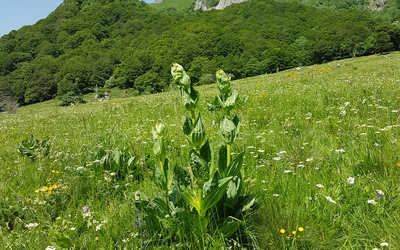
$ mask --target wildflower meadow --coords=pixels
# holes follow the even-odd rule
[[[181,65],[172,65],[171,86],[164,93],[123,98],[110,90],[110,100],[100,102],[91,95],[84,96],[86,103],[64,107],[55,100],[18,108],[15,113],[0,113],[0,179],[0,245],[2,249],[298,249],[400,249],[400,122],[400,52],[336,61],[321,65],[312,65],[235,81],[231,79],[228,68],[216,72],[217,84],[195,86]]]

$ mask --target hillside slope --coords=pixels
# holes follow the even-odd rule
[[[203,85],[213,81],[213,72],[219,68],[229,69],[236,79],[268,73],[299,66],[330,61],[337,59],[398,50],[400,46],[400,25],[373,18],[367,13],[354,10],[337,11],[326,8],[315,8],[292,2],[279,2],[271,0],[254,0],[232,5],[222,10],[203,11],[181,14],[174,11],[158,11],[141,1],[133,0],[108,1],[100,0],[67,0],[46,18],[31,26],[24,27],[0,38],[0,94],[15,97],[20,104],[31,104],[67,94],[83,94],[91,92],[98,87],[111,88],[133,88],[138,94],[162,92],[171,80],[169,69],[172,62],[177,62],[185,66],[193,81]]]
[[[297,2],[302,4],[319,8],[329,8],[337,10],[352,9],[356,9],[364,11],[370,11],[374,15],[382,17],[388,20],[395,21],[400,19],[400,1],[396,0],[289,0],[285,2]],[[156,0],[154,6],[159,9],[165,9],[174,8],[178,11],[182,11],[190,9],[198,10],[199,9],[203,10],[222,9],[233,4],[247,1],[249,0]]]
[[[345,249],[400,248],[400,203],[398,197],[399,190],[400,106],[400,52],[395,52],[380,56],[370,56],[336,61],[321,65],[307,66],[231,82],[232,88],[238,91],[243,103],[231,111],[240,118],[240,130],[231,152],[234,157],[244,152],[240,182],[244,195],[255,194],[257,205],[241,224],[247,234],[225,238],[203,222],[192,207],[174,203],[157,218],[163,219],[162,229],[146,217],[146,206],[138,207],[137,200],[164,194],[160,179],[152,132],[160,122],[169,130],[165,134],[169,169],[199,167],[190,161],[193,150],[182,130],[182,117],[191,115],[181,103],[180,91],[175,90],[162,93],[100,102],[94,100],[86,104],[60,108],[53,101],[21,107],[14,116],[0,112],[0,165],[0,179],[4,181],[0,188],[0,244],[11,249],[73,248],[78,249],[168,249],[172,246],[178,249],[231,249],[235,248],[260,249]],[[220,166],[218,149],[224,142],[220,132],[220,123],[223,113],[219,111],[210,112],[206,103],[218,93],[217,85],[195,87],[200,92],[199,111],[213,151],[213,166]],[[176,178],[184,187],[193,182],[185,172],[174,172],[188,178]],[[27,141],[34,136],[38,142],[31,146]],[[157,208],[157,204],[166,203],[149,203],[149,209]],[[251,235],[251,241],[245,241],[247,235]],[[174,194],[185,194],[178,189]]]

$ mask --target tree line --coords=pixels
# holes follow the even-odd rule
[[[294,2],[282,2],[271,0],[254,0],[230,6],[223,10],[178,12],[173,9],[157,10],[139,0],[67,0],[46,18],[31,26],[26,26],[17,31],[13,31],[0,38],[0,95],[14,96],[21,105],[44,101],[68,93],[84,94],[92,91],[95,86],[110,88],[133,88],[139,93],[154,93],[163,91],[171,80],[169,69],[173,62],[177,62],[184,66],[192,80],[200,84],[213,83],[215,71],[220,68],[227,69],[236,79],[274,72],[294,67],[326,62],[338,59],[396,50],[400,48],[400,25],[396,22],[375,17],[367,12],[351,9],[338,11],[330,8],[317,8]]]

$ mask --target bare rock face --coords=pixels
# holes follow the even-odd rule
[[[368,8],[371,10],[375,11],[379,11],[383,10],[385,6],[386,6],[388,1],[386,0],[370,0],[370,3]]]
[[[220,0],[220,1],[217,6],[211,8],[207,8],[206,5],[206,1],[208,0],[196,0],[195,3],[194,10],[196,10],[201,9],[205,11],[214,9],[221,10],[233,4],[247,1],[249,0]]]
[[[220,0],[219,4],[215,7],[215,9],[220,10],[221,10],[227,7],[228,6],[233,5],[231,4],[239,3],[247,1],[248,0]]]
[[[212,8],[208,9],[206,6],[206,0],[196,0],[194,6],[194,10],[198,10],[200,9],[204,11],[210,10]]]

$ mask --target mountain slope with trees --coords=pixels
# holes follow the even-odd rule
[[[400,21],[400,0],[275,0],[279,2],[295,2],[318,8],[329,8],[335,10],[343,10],[354,9],[360,11],[367,12],[374,16],[380,17],[390,21]],[[249,0],[155,0],[152,6],[158,9],[174,9],[178,11],[186,11],[190,9],[195,10],[200,9],[204,10],[219,9],[224,8],[234,3],[247,1]]]
[[[166,11],[160,11],[150,7],[145,2],[134,0],[67,0],[46,18],[31,26],[27,26],[12,32],[0,38],[0,94],[14,97],[22,104],[36,103],[69,93],[81,94],[91,92],[96,86],[110,88],[133,88],[139,93],[153,93],[163,91],[170,81],[170,67],[173,62],[178,62],[186,68],[193,81],[205,84],[213,81],[213,73],[221,67],[232,73],[236,79],[267,73],[271,73],[288,68],[330,61],[337,59],[383,52],[399,49],[400,35],[400,26],[395,23],[375,18],[363,11],[351,10],[336,11],[328,8],[316,8],[293,2],[279,2],[271,0],[254,0],[230,6],[223,10],[199,11],[182,14],[170,9]]]

